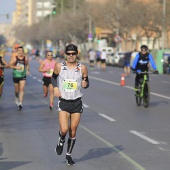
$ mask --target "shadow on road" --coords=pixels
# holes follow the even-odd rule
[[[10,170],[18,167],[26,164],[31,163],[29,162],[15,161],[3,161],[5,162],[0,161],[0,169],[5,170]]]
[[[2,154],[3,154],[3,150],[2,143],[0,143],[0,169],[5,170],[10,170],[17,167],[30,163],[30,162],[16,161],[1,161],[3,160],[7,160],[7,158],[1,158]]]
[[[159,101],[155,102],[150,102],[150,106],[148,107],[155,107],[161,104],[162,105],[169,105],[169,102],[165,101]]]
[[[98,158],[109,154],[112,153],[118,153],[124,149],[122,146],[114,146],[114,148],[109,148],[111,147],[107,148],[100,148],[90,149],[87,154],[80,158],[74,161],[79,162],[92,159],[94,158]]]

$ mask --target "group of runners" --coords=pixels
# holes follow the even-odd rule
[[[71,156],[71,155],[76,139],[76,132],[80,121],[81,115],[83,111],[83,105],[81,88],[89,88],[88,70],[86,66],[80,63],[77,59],[78,54],[78,50],[77,46],[73,44],[70,44],[66,46],[65,52],[66,56],[66,60],[60,63],[54,60],[52,51],[47,51],[45,59],[41,63],[39,68],[39,72],[42,72],[43,76],[43,83],[44,97],[47,97],[49,90],[50,96],[50,104],[49,108],[53,110],[53,100],[54,96],[58,97],[58,117],[60,129],[59,132],[59,137],[56,148],[56,153],[61,156],[63,149],[66,138],[67,133],[69,133],[68,141],[67,142],[67,146],[66,161],[68,165],[76,165]],[[29,64],[28,59],[24,54],[24,50],[22,46],[15,46],[13,53],[10,59],[9,64],[5,61],[4,56],[6,54],[0,54],[0,86],[1,88],[4,81],[4,68],[13,68],[13,79],[15,91],[15,101],[17,105],[19,110],[21,110],[23,106],[22,105],[24,93],[24,89],[26,81],[26,77],[29,73],[30,68]],[[0,92],[1,96],[2,94],[1,90]]]

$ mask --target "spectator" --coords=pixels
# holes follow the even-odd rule
[[[167,61],[168,63],[169,69],[168,73],[170,76],[170,56],[169,56]]]
[[[129,76],[130,74],[130,61],[132,52],[127,52],[126,54],[125,52],[124,59],[124,70],[125,76]]]

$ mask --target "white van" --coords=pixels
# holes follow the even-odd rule
[[[106,64],[111,65],[114,63],[112,62],[113,60],[114,49],[111,47],[103,47],[100,49],[101,53],[104,49],[106,51],[107,55],[106,60]]]

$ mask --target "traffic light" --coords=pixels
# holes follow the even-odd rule
[[[6,17],[8,20],[9,18],[9,14],[7,12]]]
[[[56,8],[53,8],[52,13],[52,15],[56,15]]]

